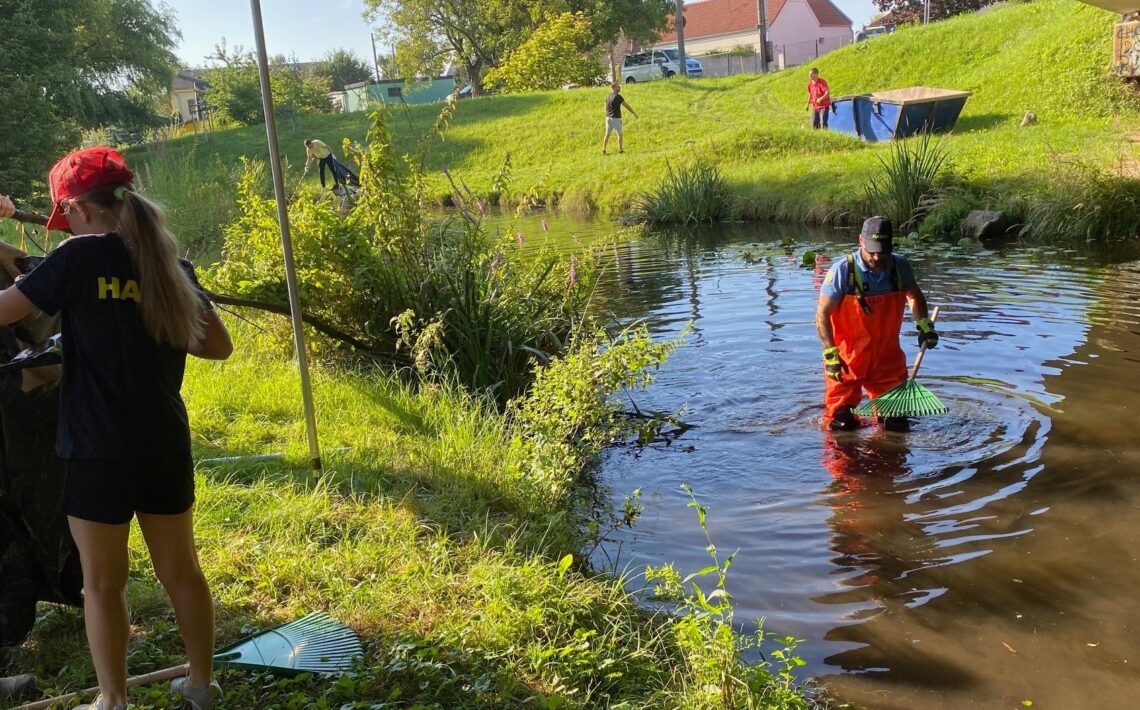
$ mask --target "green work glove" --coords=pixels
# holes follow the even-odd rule
[[[920,348],[924,346],[929,349],[936,347],[939,341],[939,335],[934,329],[934,323],[928,318],[923,318],[916,323],[919,331],[918,336],[918,344]]]
[[[826,376],[838,382],[842,381],[842,371],[847,369],[847,366],[840,357],[838,348],[834,346],[823,350],[823,359]]]

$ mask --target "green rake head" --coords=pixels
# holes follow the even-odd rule
[[[863,416],[894,417],[915,417],[942,414],[947,412],[948,408],[932,393],[921,384],[911,379],[904,383],[875,399],[864,403],[855,409],[855,413]]]

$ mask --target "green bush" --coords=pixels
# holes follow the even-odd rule
[[[667,172],[654,189],[643,193],[635,200],[632,212],[636,219],[651,224],[673,224],[686,225],[724,221],[731,213],[729,189],[717,166],[704,160],[698,160],[675,170],[670,163],[666,165]]]
[[[456,187],[453,197],[459,216],[442,219],[433,217],[416,160],[397,157],[383,111],[373,114],[367,149],[352,149],[360,168],[359,200],[352,212],[340,217],[333,197],[304,194],[289,205],[298,280],[305,309],[349,338],[357,350],[381,355],[412,367],[421,380],[455,379],[466,387],[491,392],[501,404],[522,393],[530,381],[534,367],[562,351],[582,318],[596,271],[591,255],[562,256],[547,252],[523,256],[515,239],[496,239],[481,225],[482,204],[465,188]],[[264,169],[251,163],[239,183],[239,218],[227,228],[223,262],[214,275],[217,287],[231,294],[280,303],[287,301],[274,200],[261,196]],[[440,130],[446,127],[448,108],[439,121]]]

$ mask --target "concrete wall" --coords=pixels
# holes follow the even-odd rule
[[[757,31],[753,30],[692,39],[685,37],[686,54],[694,57],[713,51],[725,51],[740,46],[748,46],[759,52],[759,37]],[[678,46],[676,41],[671,41],[653,44],[652,47],[656,49],[674,49]]]

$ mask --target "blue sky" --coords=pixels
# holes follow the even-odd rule
[[[332,49],[342,48],[354,51],[364,62],[370,62],[372,50],[369,26],[362,17],[363,0],[261,0],[268,54],[295,55],[301,61],[319,59]],[[224,36],[229,46],[239,45],[252,50],[254,43],[249,0],[163,0],[177,14],[177,23],[183,35],[177,54],[187,66],[203,66],[204,59]],[[877,11],[870,0],[832,0],[854,23],[857,30]],[[377,51],[383,54],[385,50],[378,45]]]

